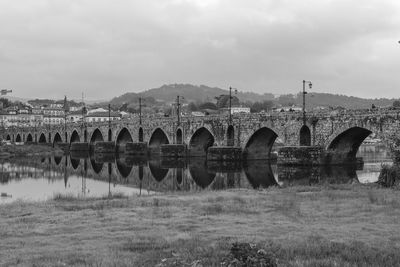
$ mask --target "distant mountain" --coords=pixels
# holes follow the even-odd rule
[[[3,95],[1,96],[0,96],[1,98],[5,98],[13,102],[20,102],[25,103],[29,101],[30,99],[31,98],[26,98],[13,96],[7,95]]]
[[[170,104],[176,100],[177,95],[184,97],[184,102],[212,102],[216,103],[215,97],[229,94],[229,90],[202,85],[180,84],[170,84],[137,93],[129,92],[117,97],[113,98],[110,102],[113,106],[118,107],[124,104],[131,105],[137,105],[139,97],[150,99],[146,103]],[[371,108],[372,104],[378,107],[384,107],[391,106],[396,99],[388,99],[384,98],[376,99],[367,99],[350,96],[325,93],[310,93],[306,94],[306,102],[307,108],[312,108],[320,106],[327,107],[341,107],[353,109]],[[260,94],[252,92],[239,92],[235,95],[241,103],[256,102],[261,102],[267,100],[273,101],[276,106],[286,106],[290,105],[302,106],[302,93],[294,94],[281,95],[277,97],[269,93],[264,94]]]
[[[343,107],[349,109],[360,109],[371,108],[373,104],[378,107],[386,107],[391,106],[396,99],[389,99],[385,98],[375,99],[366,99],[352,96],[340,95],[325,93],[307,93],[306,96],[306,103],[307,107],[315,108],[319,106],[328,107]],[[293,104],[297,106],[302,106],[302,93],[295,95],[282,95],[276,98],[277,102],[282,105],[288,105]]]
[[[189,84],[171,84],[169,85],[164,85],[158,88],[151,89],[138,93],[126,93],[118,97],[113,98],[110,102],[113,105],[120,105],[127,103],[137,102],[138,97],[150,97],[160,102],[170,103],[176,100],[177,95],[183,96],[185,102],[216,102],[215,97],[225,94],[225,95],[229,94],[229,90],[223,89],[216,87],[210,87],[203,85],[198,86]],[[263,95],[251,92],[243,92],[239,91],[236,95],[240,100],[244,102],[248,101],[252,102],[273,99],[273,94],[265,94]],[[231,94],[235,94],[234,89]]]

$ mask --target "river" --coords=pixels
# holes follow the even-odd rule
[[[91,157],[84,155],[74,154],[65,156],[45,158],[17,158],[0,161],[0,204],[8,203],[19,200],[28,201],[41,201],[53,198],[59,194],[77,197],[105,197],[117,194],[130,196],[137,195],[157,194],[165,192],[213,190],[222,190],[230,188],[249,188],[258,189],[272,186],[315,185],[349,183],[372,183],[377,181],[382,163],[392,163],[387,149],[382,145],[361,145],[357,157],[363,157],[364,164],[355,166],[297,167],[281,167],[270,161],[257,161],[222,163],[207,162],[203,159],[195,158],[175,160],[158,158],[153,159],[122,157],[111,155],[95,155]]]

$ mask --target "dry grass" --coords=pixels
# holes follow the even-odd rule
[[[256,243],[275,256],[279,266],[396,266],[400,261],[400,233],[398,229],[400,214],[400,191],[373,186],[355,185],[344,186],[273,188],[262,191],[242,190],[174,194],[127,198],[121,195],[114,198],[81,199],[70,196],[55,196],[53,201],[34,203],[18,202],[0,206],[0,265],[43,266],[156,266],[220,266],[226,257],[233,241]]]

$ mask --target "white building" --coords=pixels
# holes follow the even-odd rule
[[[105,122],[119,120],[121,119],[121,115],[120,114],[116,112],[111,112],[110,115],[108,111],[104,112],[96,112],[90,113],[86,115],[85,120],[87,122]]]
[[[76,110],[78,111],[73,111],[68,113],[67,116],[67,122],[70,123],[75,123],[82,122],[82,116],[83,118],[82,110]]]
[[[231,114],[240,113],[250,113],[250,107],[231,107]]]
[[[88,113],[89,114],[101,112],[107,112],[109,111],[103,108],[97,108],[95,109],[89,110]]]

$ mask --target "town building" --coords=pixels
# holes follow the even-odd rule
[[[119,120],[121,119],[121,115],[117,112],[110,112],[110,115],[108,111],[104,112],[104,111],[102,112],[96,112],[88,113],[85,118],[85,121],[88,122],[105,122]]]

